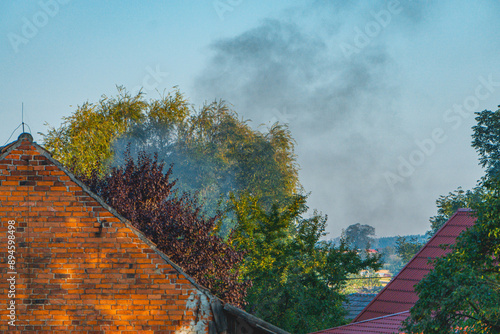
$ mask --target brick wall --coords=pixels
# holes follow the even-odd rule
[[[0,264],[1,268],[0,287],[2,291],[0,298],[0,332],[7,333],[207,333],[212,316],[209,294],[198,286],[126,221],[84,188],[40,147],[21,135],[18,141],[5,148],[0,155]]]

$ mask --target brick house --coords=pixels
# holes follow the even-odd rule
[[[1,313],[0,332],[5,333],[140,333],[144,334],[163,333],[287,333],[280,329],[219,300],[185,273],[128,221],[91,192],[44,149],[32,141],[31,135],[24,133],[14,142],[0,149],[0,263]]]

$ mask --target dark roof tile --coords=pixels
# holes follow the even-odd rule
[[[346,316],[347,319],[354,319],[373,299],[377,294],[359,293],[354,293],[346,296],[347,302],[343,304],[348,313]]]

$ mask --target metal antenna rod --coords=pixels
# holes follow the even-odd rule
[[[24,120],[24,104],[22,101],[22,127],[23,133],[25,132],[24,123],[25,125]]]

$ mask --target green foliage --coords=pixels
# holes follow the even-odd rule
[[[381,249],[379,247],[379,251],[382,256],[381,259],[384,264],[382,268],[388,270],[391,274],[391,276],[393,276],[399,272],[401,270],[405,263],[403,263],[402,259],[396,253],[395,247],[389,246],[388,246]]]
[[[487,110],[477,113],[476,119],[477,123],[473,128],[474,131],[472,145],[475,148],[479,155],[480,165],[486,168],[487,172],[491,171],[498,168],[498,164],[500,160],[500,109],[494,112]]]
[[[370,247],[374,242],[375,232],[375,228],[369,225],[362,225],[359,223],[351,225],[345,230],[345,235],[348,242],[352,244],[354,248],[361,249],[366,249]]]
[[[409,262],[413,257],[422,247],[424,243],[419,242],[416,237],[412,237],[408,238],[403,236],[398,236],[395,249],[397,254],[402,260],[405,264]]]
[[[298,180],[298,168],[295,161],[294,148],[294,142],[287,127],[283,125],[276,124],[266,133],[252,130],[247,122],[239,120],[237,114],[229,109],[223,102],[215,102],[204,106],[199,112],[192,115],[178,133],[177,145],[168,153],[164,160],[175,164],[180,188],[186,190],[195,190],[200,192],[201,199],[213,208],[220,199],[228,200],[228,192],[248,192],[259,199],[260,203],[269,208],[274,201],[282,201],[287,197],[295,193],[299,185]]]
[[[438,215],[430,217],[431,229],[426,233],[428,237],[432,237],[443,225],[447,221],[448,221],[455,212],[460,208],[471,208],[473,204],[479,201],[482,193],[482,187],[477,187],[472,190],[464,191],[460,186],[458,189],[445,196],[441,196],[435,201],[438,208]]]
[[[238,199],[232,196],[233,206],[238,222],[233,235],[238,248],[247,252],[242,272],[244,277],[252,280],[253,285],[247,292],[247,310],[259,317],[293,333],[305,333],[343,324],[345,311],[342,307],[342,291],[350,274],[357,273],[362,269],[371,268],[375,270],[380,269],[379,256],[361,258],[356,250],[350,249],[344,239],[337,248],[331,243],[319,240],[325,233],[326,217],[316,214],[306,219],[302,217],[307,209],[305,197],[300,195],[293,196],[284,207],[275,205],[268,210],[264,209],[256,198],[247,194]]]
[[[77,108],[74,114],[68,117],[63,117],[63,123],[58,129],[51,127],[46,135],[42,133],[45,148],[49,150],[56,159],[80,175],[90,176],[93,171],[98,167],[100,176],[104,174],[107,164],[113,155],[112,146],[113,141],[128,130],[136,123],[141,121],[144,117],[143,109],[148,105],[142,100],[140,93],[132,97],[123,87],[118,87],[118,96],[110,99],[104,95],[97,105],[87,102]]]
[[[230,302],[240,304],[249,280],[253,282],[246,298],[248,311],[274,324],[295,333],[310,332],[344,323],[341,292],[349,275],[368,268],[376,270],[380,267],[379,257],[361,256],[343,240],[339,246],[320,240],[324,236],[326,218],[316,213],[310,218],[302,218],[307,209],[306,197],[298,194],[300,187],[293,139],[286,125],[275,124],[264,132],[254,130],[222,101],[205,104],[197,112],[178,90],[157,100],[146,101],[141,94],[131,96],[121,87],[116,98],[103,97],[97,104],[85,103],[57,129],[51,128],[44,138],[44,145],[61,161],[76,173],[91,179],[103,196],[110,191],[115,192],[106,198],[119,206],[123,213],[141,225],[141,229],[161,246],[163,250],[198,280]],[[174,178],[181,193],[197,194],[197,199],[185,194],[182,198],[164,197],[156,207],[163,209],[157,211],[132,196],[136,191],[148,193],[160,183],[162,171],[167,177]],[[224,241],[215,232],[221,225],[215,212],[222,207],[226,209],[226,226],[235,227],[232,234],[226,231]],[[142,178],[133,157],[152,166],[154,173]],[[126,160],[118,159],[127,149],[133,158]],[[143,157],[156,153],[153,164]],[[232,266],[240,262],[241,254],[245,254],[241,267]],[[173,166],[168,170],[157,160]],[[179,229],[184,225],[189,233]],[[177,215],[162,214],[171,212]]]

